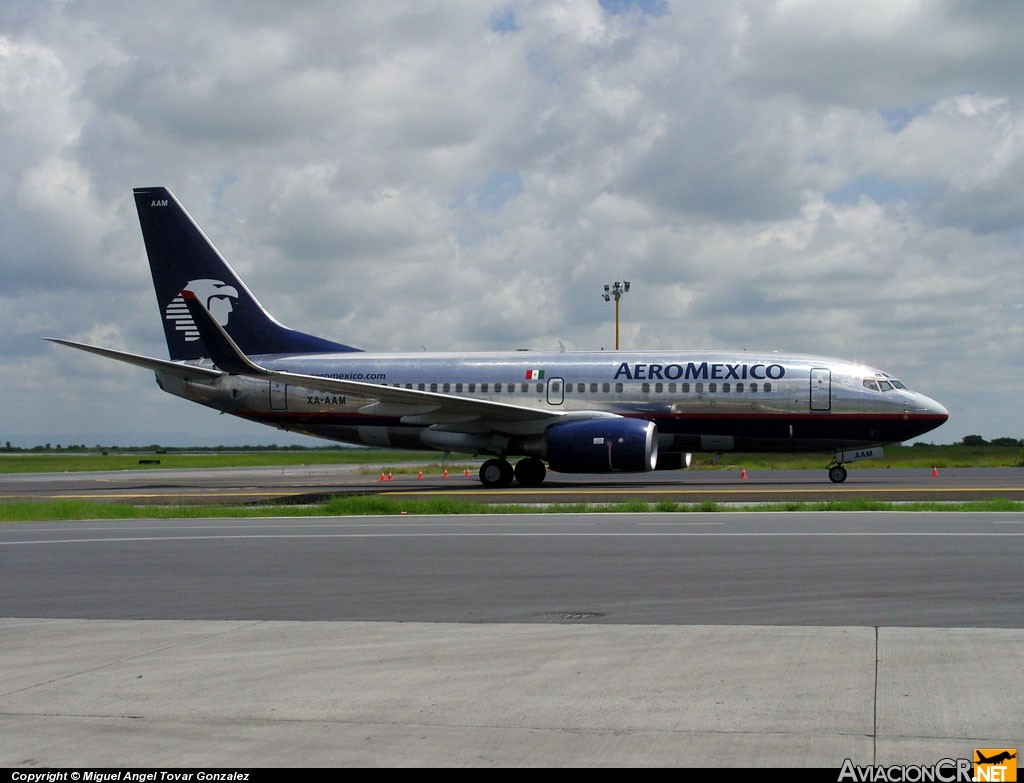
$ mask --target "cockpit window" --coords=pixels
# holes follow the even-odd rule
[[[893,385],[888,381],[882,379],[879,383],[880,389],[884,392],[892,389]]]
[[[897,389],[906,390],[907,388],[902,382],[896,379],[890,379],[890,383]]]
[[[880,391],[879,387],[878,382],[873,379],[867,378],[863,380],[863,385],[864,387],[874,391]]]

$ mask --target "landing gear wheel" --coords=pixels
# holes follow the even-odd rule
[[[546,475],[546,468],[544,464],[540,459],[529,457],[520,460],[516,465],[514,471],[515,478],[520,485],[524,487],[535,487],[540,485],[543,481]]]
[[[510,485],[514,477],[513,469],[509,462],[503,459],[489,459],[482,464],[479,472],[479,476],[482,483],[486,488],[504,488]]]
[[[829,468],[828,473],[830,480],[834,483],[841,483],[845,481],[847,477],[847,470],[841,465],[836,465]]]

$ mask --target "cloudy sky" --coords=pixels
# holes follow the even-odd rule
[[[602,284],[628,278],[633,288],[622,300],[622,344],[630,348],[750,348],[808,352],[854,359],[885,369],[949,407],[952,419],[925,440],[947,444],[968,435],[1024,437],[1020,375],[1024,361],[1024,4],[1016,2],[649,0],[196,2],[6,0],[0,7],[0,374],[4,392],[0,443],[317,443],[216,414],[159,392],[150,373],[54,346],[39,338],[55,335],[162,357],[166,350],[131,193],[132,186],[167,185],[270,310],[287,325],[371,350],[597,349],[614,347],[614,307],[601,298]]]

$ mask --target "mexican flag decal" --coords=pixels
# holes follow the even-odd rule
[[[544,370],[528,369],[525,374],[526,380],[543,380],[545,374]]]

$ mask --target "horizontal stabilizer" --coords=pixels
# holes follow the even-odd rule
[[[102,347],[56,338],[42,338],[51,342],[73,348],[147,369],[164,373],[187,380],[196,381],[209,381],[224,375],[219,370],[144,356]]]

